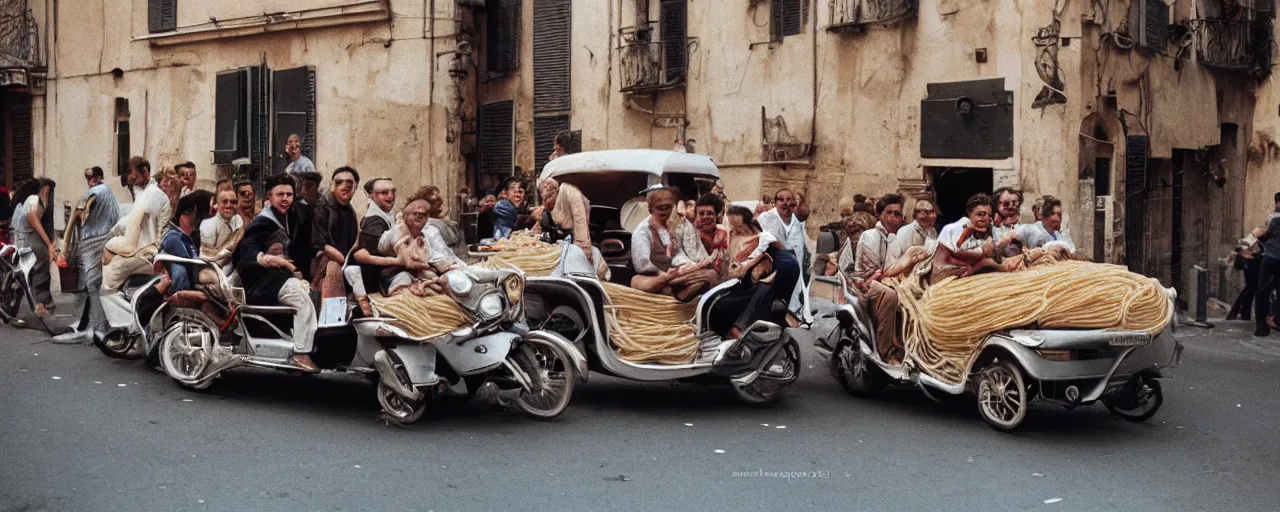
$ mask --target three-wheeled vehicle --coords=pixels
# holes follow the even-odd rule
[[[567,409],[576,381],[586,378],[586,362],[572,345],[555,333],[528,330],[520,303],[524,280],[520,271],[467,268],[447,272],[448,293],[470,323],[437,336],[415,337],[386,312],[374,317],[351,318],[360,311],[345,299],[330,299],[317,309],[321,321],[314,337],[313,361],[324,370],[362,374],[377,383],[377,396],[386,422],[403,426],[419,420],[431,398],[457,402],[469,400],[483,386],[492,385],[491,399],[535,418],[552,419]],[[216,264],[162,254],[155,256],[157,262],[185,264],[211,270],[217,277],[215,285],[199,285],[207,300],[200,304],[170,308],[160,340],[159,358],[165,372],[182,387],[199,390],[209,387],[224,371],[242,366],[291,371],[304,371],[290,360],[294,344],[291,336],[294,307],[248,305],[242,288],[233,284]]]
[[[685,364],[662,364],[635,362],[619,357],[611,341],[606,319],[607,311],[614,307],[604,287],[592,272],[528,278],[525,307],[531,325],[562,334],[586,354],[591,370],[626,379],[640,381],[682,381],[729,384],[736,396],[746,403],[763,404],[780,401],[782,389],[796,380],[800,371],[799,341],[810,341],[807,326],[812,319],[807,302],[795,313],[797,328],[788,325],[786,309],[774,310],[770,318],[753,322],[739,339],[725,340],[726,332],[713,332],[714,319],[737,318],[742,308],[725,307],[727,297],[750,292],[738,279],[721,283],[700,296],[693,322],[704,344],[695,360]],[[708,156],[649,149],[582,152],[561,157],[545,165],[539,179],[551,178],[577,186],[591,202],[591,236],[609,264],[612,282],[628,287],[634,272],[630,259],[631,233],[648,214],[641,191],[658,184],[679,188],[688,197],[694,196],[697,179],[718,179],[718,169]]]
[[[1164,401],[1160,382],[1165,368],[1178,366],[1183,346],[1174,338],[1174,317],[1165,329],[1154,336],[1146,332],[1087,329],[1017,329],[991,333],[976,348],[977,354],[960,383],[946,383],[921,370],[909,356],[897,364],[887,363],[876,350],[874,317],[869,303],[850,291],[849,283],[840,275],[840,285],[846,303],[827,316],[839,321],[834,323],[819,322],[826,327],[814,343],[818,353],[829,360],[830,371],[848,393],[856,397],[872,396],[890,384],[913,385],[932,398],[931,390],[957,396],[969,391],[976,396],[979,414],[994,429],[1013,432],[1026,417],[1030,403],[1038,400],[1060,405],[1068,409],[1101,401],[1114,416],[1138,423],[1153,417]],[[1168,300],[1173,302],[1173,291],[1167,291]]]

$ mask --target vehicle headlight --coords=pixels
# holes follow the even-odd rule
[[[491,319],[501,314],[504,308],[503,300],[498,293],[490,293],[482,298],[479,303],[478,312],[483,319]]]
[[[459,296],[466,295],[471,291],[474,283],[464,272],[456,271],[452,271],[445,274],[450,288],[454,294]]]
[[[511,276],[505,280],[503,285],[508,301],[512,304],[519,303],[522,297],[523,289],[523,280],[516,276]]]

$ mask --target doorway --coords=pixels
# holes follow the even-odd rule
[[[968,199],[975,194],[981,193],[988,194],[994,190],[993,168],[931,167],[926,169],[934,193],[940,226],[953,222],[966,215],[965,209]]]

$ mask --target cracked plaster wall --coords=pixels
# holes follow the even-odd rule
[[[60,196],[69,201],[85,191],[80,169],[95,165],[114,170],[114,99],[120,97],[129,99],[131,153],[146,156],[156,169],[189,160],[197,164],[204,187],[213,185],[214,90],[217,72],[264,63],[273,70],[312,65],[316,71],[317,155],[311,155],[322,175],[343,164],[357,168],[364,177],[391,176],[406,195],[419,185],[436,184],[446,191],[457,189],[462,165],[456,143],[446,142],[446,131],[457,126],[446,119],[453,92],[447,72],[449,55],[433,56],[454,48],[453,2],[437,0],[434,25],[426,22],[426,1],[392,0],[393,22],[367,23],[224,39],[169,47],[156,47],[130,38],[146,34],[146,0],[130,0],[130,8],[120,9],[112,0],[84,0],[73,7],[64,2],[59,5],[56,47],[52,47],[44,129],[48,134],[41,147],[43,172],[64,184]],[[192,2],[179,2],[179,20],[189,20],[196,7],[221,13],[224,19],[244,9],[259,13],[279,8],[271,1],[229,3]],[[306,0],[287,2],[295,10],[345,3],[332,0]],[[125,71],[119,80],[111,76],[112,67]],[[363,208],[363,194],[357,194],[357,207]],[[116,190],[119,198],[129,197],[123,190]],[[107,179],[118,188],[118,179]]]

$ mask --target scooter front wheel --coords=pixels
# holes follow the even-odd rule
[[[204,375],[212,359],[213,348],[217,339],[217,330],[210,323],[184,316],[177,316],[170,327],[163,332],[159,352],[159,358],[163,369],[180,387],[197,391],[205,389],[212,385],[214,377]]]
[[[787,342],[767,365],[764,370],[771,374],[767,377],[763,375],[759,376],[752,382],[742,387],[731,383],[730,387],[738,399],[747,404],[760,406],[777,404],[782,398],[783,382],[793,382],[798,378],[800,370],[800,348],[796,341],[792,340]]]
[[[883,389],[888,383],[888,379],[860,349],[859,341],[846,339],[841,342],[831,357],[832,372],[848,394],[855,397],[866,397],[874,395]]]
[[[993,428],[1005,432],[1010,432],[1016,429],[1026,417],[1029,402],[1022,373],[1016,364],[1009,361],[997,361],[979,372],[978,377],[977,395],[979,412],[986,423]]]
[[[135,348],[138,338],[124,330],[113,330],[101,338],[93,337],[93,344],[105,355],[110,358],[117,359],[137,359],[142,356],[137,354]]]
[[[532,339],[524,342],[508,359],[514,371],[524,374],[517,376],[517,380],[527,379],[528,387],[522,390],[515,399],[515,405],[526,414],[536,419],[548,420],[557,417],[567,409],[573,394],[577,377],[570,355],[555,345]]]
[[[383,419],[389,423],[396,426],[405,427],[418,421],[424,413],[426,408],[426,399],[414,401],[407,399],[398,394],[395,390],[383,383],[379,377],[377,381],[377,396],[379,404],[383,411]],[[386,351],[391,360],[395,373],[395,377],[401,383],[410,388],[414,387],[402,361],[391,351]],[[374,372],[375,376],[380,374]]]
[[[12,270],[4,272],[3,276],[0,276],[0,309],[6,317],[6,320],[16,318],[19,312],[25,293],[23,286],[21,275],[17,272]]]

